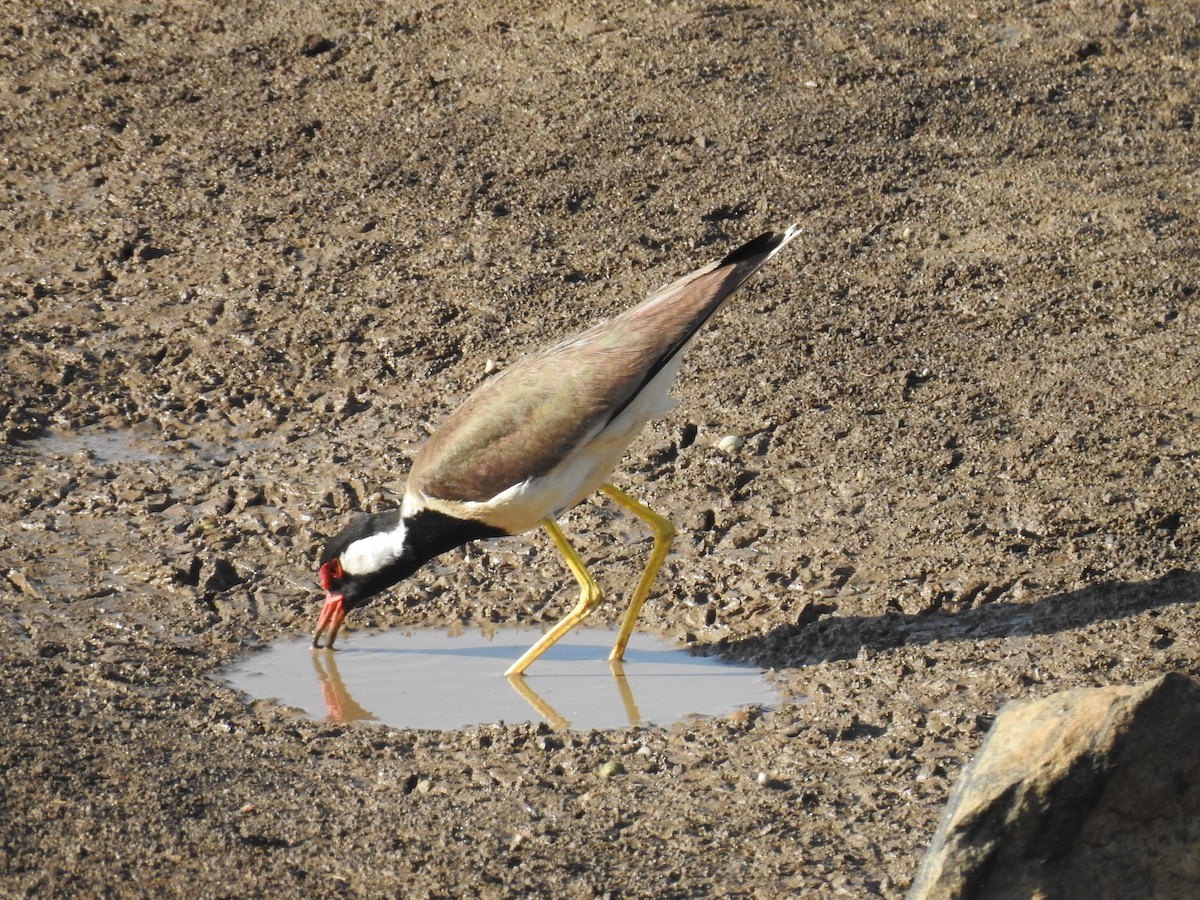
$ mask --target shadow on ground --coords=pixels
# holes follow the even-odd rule
[[[1082,628],[1097,623],[1130,617],[1149,609],[1200,600],[1200,573],[1179,567],[1156,579],[1134,582],[1104,582],[1075,591],[1056,594],[1034,602],[992,602],[955,612],[939,608],[914,614],[890,613],[879,616],[837,616],[833,604],[808,608],[810,613],[821,617],[813,621],[781,626],[762,636],[715,642],[709,652],[728,658],[797,667],[857,657],[863,650],[879,652],[907,646],[1053,634]]]

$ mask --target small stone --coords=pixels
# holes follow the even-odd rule
[[[42,593],[34,586],[23,572],[18,569],[10,569],[7,574],[8,579],[20,592],[32,597],[41,599]]]
[[[744,726],[750,723],[753,718],[753,711],[749,708],[742,708],[730,712],[725,718],[731,725]]]
[[[737,435],[726,435],[719,440],[717,444],[718,449],[727,453],[734,453],[742,449],[745,444],[745,440],[741,437]]]
[[[600,766],[597,771],[599,777],[607,779],[618,775],[622,775],[626,773],[625,766],[618,760],[613,759],[607,761]]]
[[[334,49],[336,45],[334,41],[319,34],[309,34],[305,38],[301,48],[302,55],[309,57],[314,57],[328,52]]]

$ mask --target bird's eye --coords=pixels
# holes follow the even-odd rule
[[[343,577],[343,571],[339,558],[334,558],[320,567],[319,572],[319,578],[322,588],[328,591],[331,590],[334,583]]]

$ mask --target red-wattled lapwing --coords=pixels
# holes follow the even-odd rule
[[[668,396],[686,344],[728,296],[799,232],[795,225],[783,233],[765,233],[714,262],[657,291],[643,303],[612,319],[522,359],[480,386],[431,436],[414,458],[401,508],[359,518],[327,543],[320,558],[319,580],[327,595],[312,640],[316,649],[325,631],[330,649],[347,612],[405,578],[435,556],[471,541],[521,533],[541,525],[555,543],[582,590],[575,607],[511,666],[506,675],[518,675],[600,604],[601,590],[554,520],[598,490],[648,524],[654,537],[649,560],[628,604],[610,659],[620,660],[642,605],[671,545],[675,530],[669,521],[606,481],[645,424],[667,413],[676,403]]]

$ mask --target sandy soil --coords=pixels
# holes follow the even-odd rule
[[[0,7],[0,312],[5,342],[0,380],[1,894],[49,896],[517,896],[901,896],[954,780],[1005,699],[1200,670],[1198,309],[1197,16],[1194,3],[881,4],[858,2],[508,4],[477,14],[442,3],[51,2]],[[805,701],[680,728],[571,733],[504,724],[451,734],[310,722],[217,685],[211,674],[240,653],[312,626],[316,547],[354,511],[394,504],[414,447],[489,368],[620,308],[757,233],[796,220],[806,231],[694,344],[677,392],[682,407],[640,440],[616,482],[674,518],[682,533],[640,627],[768,666]],[[459,554],[372,607],[364,625],[554,620],[572,600],[571,581],[542,535]],[[638,528],[603,505],[587,504],[565,518],[603,583],[624,594],[648,544]],[[737,454],[715,446],[728,433],[748,440]]]

